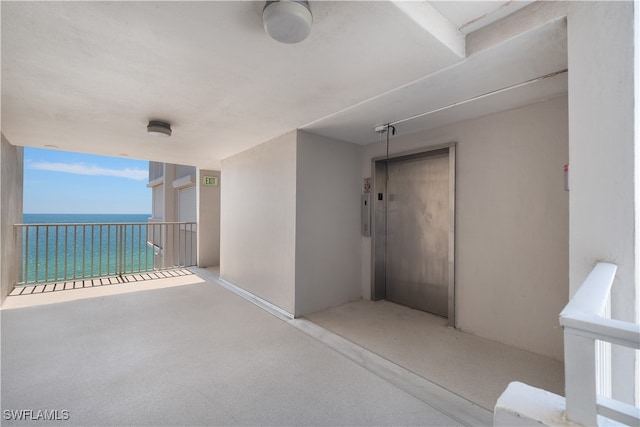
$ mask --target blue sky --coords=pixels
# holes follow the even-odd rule
[[[23,205],[25,213],[118,213],[129,214],[134,213],[147,214],[151,213],[151,190],[145,186],[148,180],[148,162],[146,161],[74,153],[25,147],[24,152],[24,201]]]

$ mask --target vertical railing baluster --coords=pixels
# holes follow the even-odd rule
[[[78,232],[77,234],[78,226],[74,224],[73,243],[73,278],[74,282],[76,280],[77,266],[77,238]]]
[[[114,242],[115,248],[115,271],[116,275],[120,276],[120,226],[116,224],[116,241]]]
[[[126,236],[124,226],[120,225],[119,227],[120,231],[119,253],[120,262],[119,269],[119,275],[122,279],[123,274],[124,266],[123,267],[124,261],[124,250],[125,244],[124,240]]]
[[[25,269],[25,273],[23,282],[26,284],[29,280],[29,258],[30,260],[29,251],[29,242],[30,226],[26,224],[25,229],[26,230],[25,237]]]
[[[18,224],[14,224],[13,229],[14,239],[14,243],[15,247],[20,249],[15,251],[15,257],[14,261],[18,267],[18,275],[15,285],[17,285],[21,283],[23,275],[24,262],[23,261],[24,257],[23,252],[23,247],[21,246],[24,241],[21,233],[19,241],[18,234],[21,228]]]
[[[138,228],[138,267],[137,272],[139,273],[141,272],[142,254],[141,249],[142,251],[142,226],[140,223],[137,228]]]
[[[102,262],[102,256],[103,250],[102,252],[103,246],[103,224],[100,224],[99,227],[99,268],[98,277],[102,277],[103,273]]]
[[[16,281],[16,285],[22,282],[23,274],[24,263],[23,248],[22,246],[24,242],[24,238],[22,236],[22,227],[18,225],[14,225],[14,244],[16,245],[16,249],[19,245],[20,250],[15,250],[15,257],[14,261],[19,264],[18,272],[19,270],[19,275]],[[20,232],[20,238],[18,236]]]
[[[82,250],[81,254],[82,258],[82,276],[83,278],[85,274],[86,276],[85,264],[86,244],[86,225],[82,225]]]
[[[122,229],[123,236],[122,241],[122,263],[121,272],[123,276],[126,272],[126,249],[127,229],[123,224]]]
[[[36,245],[35,252],[36,250],[35,269],[35,278],[34,283],[38,281],[39,275],[39,236],[40,226],[36,226]]]
[[[59,253],[59,225],[56,225],[55,228],[55,267],[54,278],[56,282],[58,279],[58,273]]]
[[[148,245],[149,239],[149,224],[145,225],[145,271],[149,271],[149,265],[148,261],[149,249]]]
[[[159,224],[160,232],[159,244],[160,244],[159,254],[160,254],[162,261],[162,265],[161,269],[163,269],[165,265],[166,249],[166,245],[164,244],[163,237],[163,229],[167,226],[163,224]]]
[[[117,272],[118,276],[121,276],[122,270],[121,266],[122,260],[122,247],[121,249],[122,241],[122,226],[118,224],[117,231],[117,236],[118,234],[117,243],[117,260],[118,258]]]
[[[173,262],[170,267],[174,267],[180,264],[180,255],[181,246],[180,228],[179,224],[173,223],[172,226],[173,234],[173,238],[172,243],[174,246],[174,253]],[[177,232],[177,240],[176,239],[176,230]],[[177,254],[177,260],[175,259]]]
[[[95,231],[94,224],[91,224],[90,229],[91,227],[91,234],[90,255],[90,277],[94,277],[95,274],[94,269],[94,250],[95,252],[94,243],[94,233]]]
[[[108,226],[107,224],[107,274],[110,275],[111,273],[111,233],[112,227],[110,223]]]
[[[46,282],[48,278],[49,274],[49,231],[50,227],[47,225],[45,225],[45,270],[44,281]]]
[[[131,237],[131,265],[129,269],[127,271],[128,273],[132,273],[134,268],[134,239],[134,225],[132,224],[130,225]]]
[[[68,269],[68,226],[63,227],[65,231],[64,242],[64,279],[65,281],[69,278]]]
[[[114,254],[114,274],[118,276],[119,264],[119,245],[120,237],[119,233],[120,233],[119,227],[118,225],[114,225],[115,228],[114,233],[114,250],[113,248]]]

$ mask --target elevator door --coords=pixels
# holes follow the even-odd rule
[[[391,161],[385,166],[388,171],[386,214],[386,261],[385,276],[386,298],[398,303],[447,317],[448,313],[449,283],[449,233],[450,229],[449,198],[450,193],[449,178],[449,153],[443,153],[434,155]]]

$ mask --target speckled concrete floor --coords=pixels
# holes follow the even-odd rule
[[[446,327],[446,319],[386,301],[358,301],[308,316],[308,320],[345,338],[487,409],[493,409],[497,399],[511,381],[520,381],[564,396],[564,370],[562,362]]]
[[[46,410],[68,411],[69,420],[48,422],[42,420],[17,422],[3,418],[3,425],[300,425],[460,425],[459,421],[441,412],[323,344],[285,321],[277,318],[216,284],[199,280],[200,283],[114,295],[98,295],[92,298],[1,311],[2,410]]]

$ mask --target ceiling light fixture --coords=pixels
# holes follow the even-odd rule
[[[171,136],[172,132],[171,126],[168,122],[162,121],[152,120],[148,122],[147,130],[149,134],[161,136]]]
[[[310,33],[313,19],[308,1],[304,0],[278,0],[274,1],[267,1],[262,13],[262,17],[265,30],[271,38],[279,42],[291,44],[300,42],[306,39]]]

